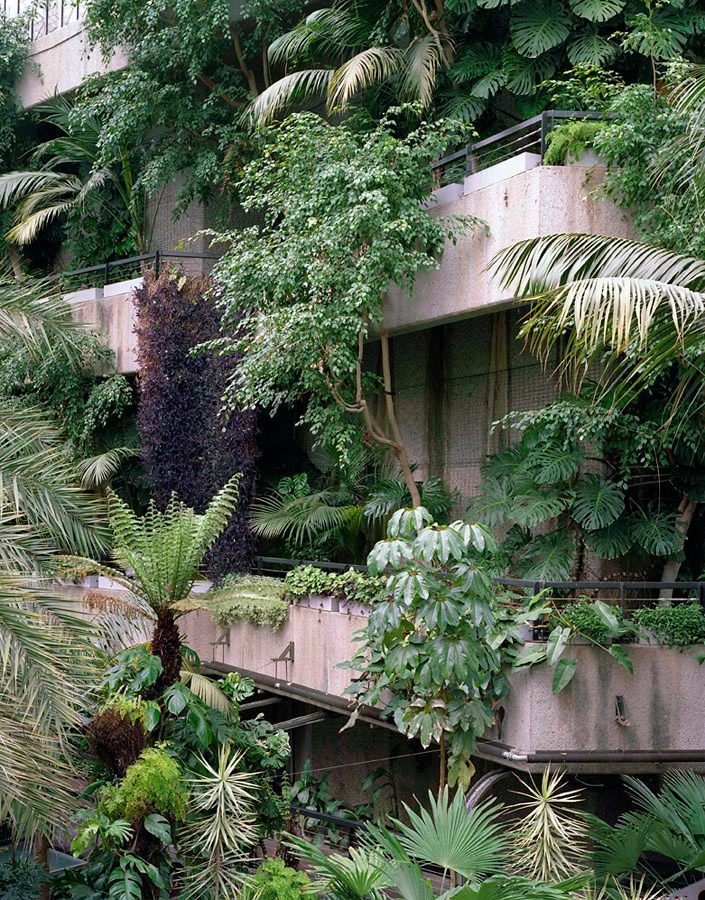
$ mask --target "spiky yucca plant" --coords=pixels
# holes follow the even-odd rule
[[[224,529],[235,507],[240,477],[239,473],[234,475],[211,501],[204,513],[199,515],[173,495],[164,510],[160,511],[152,500],[145,515],[139,516],[112,491],[108,490],[108,517],[114,533],[114,556],[119,569],[91,560],[72,558],[75,562],[92,572],[104,574],[126,588],[128,602],[138,611],[155,623],[152,640],[152,652],[162,660],[162,673],[156,687],[159,692],[179,680],[181,671],[181,637],[176,619],[184,612],[177,605],[189,596],[205,556]]]

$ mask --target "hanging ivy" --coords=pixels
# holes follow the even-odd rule
[[[221,358],[212,354],[191,354],[194,347],[218,336],[218,320],[213,299],[209,295],[210,279],[167,270],[159,276],[149,272],[136,294],[138,353],[140,367],[138,425],[143,459],[152,494],[159,506],[164,507],[173,491],[187,504],[200,511],[235,471],[241,473],[239,506],[228,527],[211,552],[207,568],[213,577],[250,568],[254,551],[254,538],[248,525],[248,511],[256,477],[256,421],[254,412],[229,411],[225,419],[221,413],[221,399],[228,379],[237,363],[235,356]]]

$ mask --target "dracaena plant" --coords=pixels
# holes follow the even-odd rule
[[[466,788],[474,771],[470,759],[478,739],[494,722],[493,703],[506,694],[508,686],[502,673],[503,647],[512,642],[511,623],[497,614],[498,605],[487,556],[496,549],[493,537],[483,526],[457,521],[450,525],[437,525],[425,508],[398,510],[390,520],[386,539],[377,543],[367,562],[373,575],[388,575],[387,596],[374,605],[367,627],[359,633],[360,645],[354,658],[343,665],[360,673],[348,690],[360,704],[383,704],[383,710],[408,737],[418,737],[425,748],[437,743],[441,750],[441,781]]]
[[[162,512],[152,500],[145,515],[138,515],[112,491],[108,491],[108,513],[114,536],[114,553],[119,569],[90,560],[73,558],[87,570],[102,573],[115,580],[127,590],[126,602],[155,623],[152,641],[152,653],[161,658],[162,672],[155,688],[159,693],[179,679],[182,665],[181,638],[176,619],[184,612],[177,605],[188,598],[206,554],[226,526],[237,501],[240,475],[236,473],[211,501],[201,516],[173,495]]]

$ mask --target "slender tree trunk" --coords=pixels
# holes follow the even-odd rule
[[[439,744],[439,793],[443,792],[447,786],[447,751],[445,738],[445,734],[441,733]]]
[[[414,508],[421,505],[420,495],[410,463],[409,456],[398,425],[392,388],[391,366],[389,348],[389,338],[386,330],[382,330],[380,335],[382,355],[383,378],[387,416],[395,445],[393,451],[400,465],[404,479],[411,496],[411,504]]]
[[[50,870],[49,867],[49,856],[50,844],[48,838],[43,834],[39,834],[37,837],[35,853],[35,861],[48,875]],[[39,896],[40,900],[50,900],[51,894],[51,888],[49,882],[40,885]]]
[[[159,610],[152,640],[152,653],[160,657],[162,664],[162,672],[155,686],[156,695],[160,694],[170,686],[180,680],[182,659],[182,642],[180,632],[173,611],[167,608]]]
[[[687,494],[683,494],[679,507],[675,526],[676,532],[684,542],[688,532],[698,505],[698,502],[689,498]],[[664,582],[673,582],[676,580],[683,562],[675,559],[670,559],[665,562],[662,571],[661,580]],[[673,589],[667,589],[662,592],[662,599],[670,599],[673,593]]]

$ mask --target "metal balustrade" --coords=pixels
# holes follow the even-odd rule
[[[73,22],[80,21],[85,12],[85,4],[79,0],[34,0],[0,0],[0,9],[7,18],[22,16],[27,18],[31,40],[35,40],[45,35],[53,32]]]

